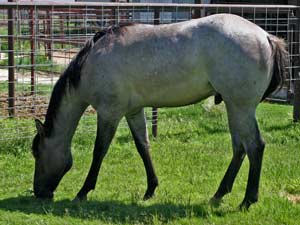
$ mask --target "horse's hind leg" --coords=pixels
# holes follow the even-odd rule
[[[144,110],[140,110],[138,113],[130,114],[126,116],[127,121],[133,136],[135,143],[137,149],[143,161],[145,168],[147,176],[147,183],[148,185],[147,190],[144,196],[144,200],[146,200],[152,197],[156,188],[158,185],[158,180],[154,170],[149,150],[149,142],[147,129],[145,116],[144,114]]]
[[[77,195],[77,199],[81,200],[85,200],[89,191],[95,189],[95,184],[96,186],[97,179],[102,162],[105,156],[118,126],[119,120],[120,122],[120,117],[113,118],[115,117],[111,116],[108,118],[104,118],[102,115],[98,114],[97,129],[97,134],[95,143],[94,147],[92,163],[88,174],[83,186]]]
[[[209,202],[215,205],[219,205],[220,202],[224,195],[231,192],[234,181],[243,161],[245,156],[245,152],[239,140],[234,140],[237,138],[233,137],[232,138],[233,156],[229,166],[221,182],[217,191]]]
[[[262,162],[264,147],[264,142],[261,137],[260,134],[255,116],[255,112],[256,106],[238,106],[231,104],[226,104],[227,108],[228,118],[230,130],[232,138],[233,147],[234,153],[233,158],[227,171],[220,185],[220,186],[213,199],[221,199],[226,193],[230,192],[235,178],[243,160],[245,153],[246,153],[249,159],[250,165],[246,194],[243,201],[239,207],[248,209],[252,203],[255,203],[258,199],[258,191],[260,174]]]
[[[258,194],[260,177],[262,162],[264,149],[265,148],[265,144],[261,136],[260,135],[257,123],[255,120],[255,134],[256,136],[255,141],[248,142],[245,146],[246,151],[249,159],[250,165],[247,184],[246,193],[243,201],[240,206],[240,209],[248,209],[252,203],[253,203],[257,202],[258,198]]]

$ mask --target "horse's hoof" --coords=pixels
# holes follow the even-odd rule
[[[248,211],[250,206],[255,203],[256,203],[258,199],[257,200],[257,196],[256,198],[245,198],[239,206],[239,210],[242,211]]]
[[[239,206],[238,209],[243,212],[247,212],[248,211],[251,204],[251,203],[247,201],[243,201]]]
[[[156,186],[155,187],[148,189],[145,194],[143,198],[144,202],[145,201],[155,196],[154,195],[154,194]]]
[[[222,201],[222,199],[214,197],[212,197],[209,201],[209,205],[216,208],[220,206]]]
[[[150,187],[149,186],[143,198],[144,202],[145,201],[153,197],[155,192],[155,188],[156,189],[158,185],[157,178]]]
[[[87,201],[87,196],[86,195],[84,196],[77,196],[71,201],[74,203],[82,202]]]
[[[144,201],[151,199],[154,195],[154,192],[150,194],[151,193],[146,192],[143,198]]]

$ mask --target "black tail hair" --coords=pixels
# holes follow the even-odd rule
[[[287,74],[287,70],[286,68],[288,64],[288,53],[286,49],[286,44],[284,40],[272,35],[270,35],[267,37],[272,49],[273,53],[272,54],[274,59],[273,62],[273,72],[271,81],[269,85],[262,98],[262,101],[272,93],[276,90],[280,90],[283,86]]]

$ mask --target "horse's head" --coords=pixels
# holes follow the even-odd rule
[[[56,137],[52,134],[48,136],[46,129],[43,124],[39,120],[35,120],[36,126],[38,133],[33,139],[32,150],[35,160],[34,185],[33,183],[34,192],[35,196],[39,198],[53,198],[53,193],[60,181],[67,171],[71,168],[72,164],[72,158],[71,154],[70,147],[64,143],[64,137]]]

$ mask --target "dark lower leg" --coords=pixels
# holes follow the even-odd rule
[[[91,166],[88,174],[83,186],[80,190],[77,195],[77,198],[80,200],[85,200],[88,193],[90,191],[94,189],[97,181],[97,179],[102,162],[103,159],[105,155],[105,153],[103,153],[100,155],[99,156],[99,152],[95,152]]]
[[[140,112],[130,117],[126,117],[133,136],[135,143],[137,149],[143,161],[145,167],[147,178],[147,189],[144,196],[144,200],[146,200],[150,198],[154,195],[155,190],[158,185],[158,180],[154,169],[149,150],[149,143],[147,130],[146,123],[143,110],[140,111]]]
[[[223,178],[217,191],[214,196],[215,199],[220,199],[226,194],[231,192],[234,181],[239,170],[243,161],[245,154],[244,152],[235,152],[232,159],[230,164]]]
[[[144,200],[146,200],[150,198],[154,195],[155,190],[158,185],[158,180],[156,175],[155,172],[151,158],[149,150],[149,147],[147,139],[145,140],[141,140],[134,134],[133,133],[134,140],[138,151],[143,161],[145,167],[147,178],[147,189],[144,196]]]
[[[117,128],[118,122],[107,122],[102,120],[98,116],[98,124],[97,135],[93,154],[93,158],[91,166],[88,174],[83,186],[80,190],[77,195],[78,200],[85,200],[87,195],[89,191],[94,189],[96,185],[97,179],[100,169],[103,160],[106,154],[113,137]]]
[[[216,193],[215,193],[214,197],[220,199],[226,194],[231,192],[234,181],[239,170],[243,161],[245,155],[244,153],[240,153],[234,155],[228,168],[224,176]]]
[[[256,148],[256,151],[248,155],[250,163],[249,173],[248,178],[247,186],[245,196],[240,206],[241,209],[247,209],[249,208],[251,204],[255,203],[258,199],[259,185],[261,169],[263,156],[264,146],[264,144],[261,144],[260,146]]]
[[[154,195],[155,190],[158,185],[158,180],[156,175],[154,169],[150,155],[148,149],[141,153],[139,150],[139,153],[143,161],[145,168],[147,176],[147,189],[144,196],[144,200],[146,200],[150,198]]]

